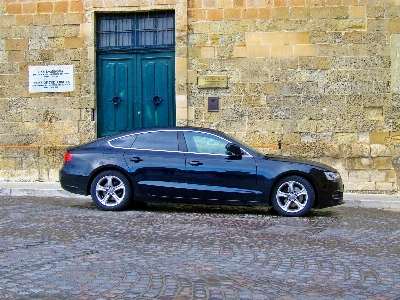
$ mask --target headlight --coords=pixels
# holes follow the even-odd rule
[[[340,174],[336,172],[324,172],[324,173],[326,177],[329,181],[338,181],[340,178]]]

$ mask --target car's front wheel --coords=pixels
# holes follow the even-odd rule
[[[126,177],[121,173],[117,171],[109,170],[111,171],[105,171],[97,175],[92,182],[91,187],[91,195],[92,199],[96,206],[103,210],[121,210],[127,208],[130,203],[131,197],[131,188],[130,183]]]
[[[311,184],[307,180],[302,177],[298,176],[288,176],[278,181],[274,187],[271,195],[271,199],[274,209],[280,214],[284,216],[302,216],[311,210],[313,206],[315,199],[315,193],[313,188]]]

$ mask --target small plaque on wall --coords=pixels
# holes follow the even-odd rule
[[[74,91],[74,76],[73,65],[53,65],[49,66],[29,66],[29,93],[52,92],[70,92]]]
[[[210,97],[208,97],[208,111],[219,111],[219,98],[214,96]]]
[[[208,75],[204,76],[199,76],[198,79],[198,87],[201,88],[227,88],[227,76],[225,75]]]

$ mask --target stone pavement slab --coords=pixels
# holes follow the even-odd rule
[[[400,299],[400,212],[339,206],[311,212],[307,217],[297,218],[280,217],[271,209],[260,207],[239,207],[173,204],[151,204],[145,207],[119,212],[99,211],[92,202],[85,199],[50,197],[22,197],[0,196],[0,299],[20,300],[31,299],[62,299],[85,300],[120,299],[161,300],[277,300],[335,300]]]

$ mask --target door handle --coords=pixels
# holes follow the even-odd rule
[[[142,161],[144,160],[139,157],[131,157],[130,160],[131,161],[135,163],[137,163],[141,161]]]
[[[195,160],[188,163],[191,164],[189,165],[196,166],[203,165],[203,163],[199,162],[201,161]]]

